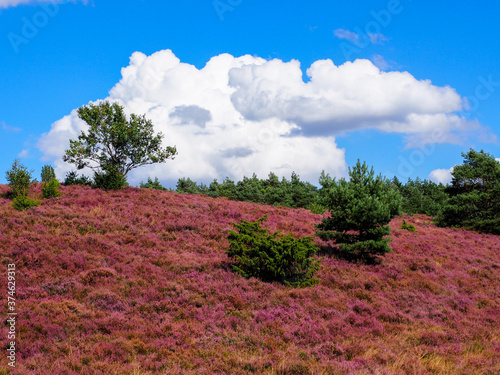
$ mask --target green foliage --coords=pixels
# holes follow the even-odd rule
[[[78,174],[74,171],[70,171],[72,172],[68,172],[65,178],[64,184],[65,186],[74,185],[92,185],[92,180],[87,177],[83,175],[82,176],[78,176]]]
[[[157,177],[156,176],[154,182],[149,176],[148,179],[146,183],[141,182],[140,184],[140,188],[148,188],[158,190],[163,190],[163,191],[167,190],[166,188],[162,186]]]
[[[127,120],[122,106],[106,101],[96,105],[92,104],[78,108],[78,116],[89,125],[88,133],[82,132],[76,140],[70,140],[70,147],[65,153],[63,160],[76,165],[79,170],[88,167],[97,171],[98,184],[102,184],[100,179],[104,176],[113,180],[112,185],[116,183],[114,174],[119,173],[124,178],[130,170],[144,165],[165,162],[169,157],[173,159],[177,152],[175,147],[161,148],[163,135],[159,133],[155,136],[153,123],[144,116],[131,115],[130,120]]]
[[[95,171],[93,185],[95,188],[99,188],[103,190],[120,190],[129,185],[127,184],[126,178],[119,170],[115,168],[110,167],[100,171]]]
[[[264,180],[260,179],[254,174],[251,178],[245,177],[236,183],[227,177],[220,183],[215,179],[208,187],[203,184],[198,185],[189,178],[182,178],[178,180],[176,191],[180,193],[203,194],[212,197],[226,197],[232,200],[243,201],[279,206],[283,206],[297,208],[303,208],[308,207],[315,203],[316,187],[307,182],[300,181],[299,176],[293,173],[290,181],[284,178],[280,181],[274,173],[270,173],[268,179]]]
[[[11,169],[6,172],[6,178],[11,189],[11,196],[14,198],[22,196],[27,196],[28,194],[31,183],[36,182],[32,177],[33,171],[29,171],[24,165],[22,165],[18,159],[15,159]]]
[[[401,224],[401,229],[410,231],[411,232],[417,232],[417,231],[414,225],[410,224],[408,224],[403,218],[402,226]]]
[[[42,182],[41,191],[42,189],[42,197],[48,199],[60,196],[61,194],[58,189],[59,189],[60,184],[58,180],[57,179],[53,179],[48,182]]]
[[[290,183],[290,193],[292,202],[291,207],[296,208],[302,207],[306,207],[314,202],[316,192],[317,188],[308,182],[304,182],[300,180],[299,176],[292,172]]]
[[[256,174],[253,174],[252,178],[244,177],[242,181],[240,181],[236,184],[235,195],[236,200],[241,201],[245,201],[249,202],[260,203],[264,201],[264,194],[262,186],[262,181],[257,178]]]
[[[233,181],[226,177],[221,184],[216,179],[211,183],[207,189],[206,194],[211,197],[227,197],[228,199],[237,200],[238,196],[236,185]],[[202,189],[198,187],[197,189],[197,193],[201,193]]]
[[[26,195],[17,195],[13,200],[13,207],[18,210],[20,211],[28,209],[34,206],[38,206],[40,204],[39,200],[34,199],[30,198]]]
[[[387,225],[394,216],[400,214],[401,196],[395,187],[380,175],[375,177],[373,168],[369,169],[366,163],[360,164],[359,159],[356,166],[349,170],[350,181],[329,179],[325,183],[329,189],[324,195],[323,202],[330,212],[330,216],[323,219],[321,223],[317,225],[317,235],[324,240],[334,240],[338,245],[341,251],[350,255],[366,260],[375,255],[386,253],[390,251],[389,242],[390,227]]]
[[[319,204],[313,203],[305,208],[307,208],[309,210],[313,213],[318,214],[323,214],[327,211],[326,207],[323,206]]]
[[[334,186],[335,180],[331,178],[329,174],[326,174],[324,170],[321,173],[319,180],[319,183],[321,187],[318,191],[315,198],[315,204],[322,207],[326,207],[328,203],[330,188]]]
[[[41,181],[44,182],[49,182],[56,179],[55,172],[53,167],[49,165],[44,165],[42,168],[41,177]]]
[[[419,214],[424,214],[430,216],[436,216],[443,207],[448,195],[443,184],[437,184],[431,181],[425,180],[420,180],[418,177],[414,180],[409,179],[405,185],[401,184],[396,178],[393,181],[398,188],[403,198],[402,205],[402,211],[410,215]]]
[[[452,173],[452,185],[446,189],[450,196],[436,220],[436,224],[440,226],[463,227],[468,229],[486,233],[500,234],[500,163],[491,155],[483,151],[477,152],[472,149],[467,153],[462,153],[464,160],[463,164],[455,167]]]
[[[193,181],[189,178],[180,178],[177,183],[176,186],[176,191],[179,193],[183,193],[183,194],[187,193],[192,194],[200,194],[201,192],[199,186],[197,186],[196,182]]]
[[[266,215],[254,222],[242,220],[237,224],[233,224],[238,231],[229,231],[228,237],[230,244],[227,255],[238,263],[232,266],[233,270],[247,278],[256,277],[268,282],[277,281],[293,287],[300,287],[313,285],[318,281],[312,277],[319,268],[319,261],[312,258],[316,251],[316,247],[310,236],[296,239],[289,234],[282,236],[277,232],[269,235],[267,229],[261,228],[260,224],[265,220]]]

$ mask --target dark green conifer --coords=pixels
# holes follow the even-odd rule
[[[387,225],[394,216],[400,213],[401,199],[396,187],[386,181],[381,175],[375,176],[373,168],[369,169],[366,163],[361,164],[358,159],[357,163],[349,172],[350,180],[341,179],[328,181],[328,190],[325,194],[324,203],[330,212],[330,216],[323,219],[321,223],[317,225],[318,229],[317,235],[324,240],[334,240],[342,252],[364,258],[385,253],[390,251],[389,242],[390,227]]]
[[[461,227],[487,233],[500,234],[500,163],[491,155],[483,151],[477,152],[472,149],[467,153],[462,153],[464,160],[462,165],[457,166],[453,169],[451,186],[447,190],[450,196],[436,220],[436,225],[443,226]]]
[[[289,234],[283,236],[276,232],[270,235],[267,229],[261,228],[260,223],[265,220],[266,215],[254,222],[250,222],[243,220],[233,226],[239,231],[229,231],[228,237],[230,244],[228,251],[228,256],[237,262],[232,265],[233,270],[247,278],[256,277],[269,282],[276,281],[293,287],[309,286],[314,284],[319,280],[313,279],[313,275],[319,268],[319,260],[314,260],[313,256],[316,252],[316,246],[312,241],[312,237],[305,237],[298,239]]]

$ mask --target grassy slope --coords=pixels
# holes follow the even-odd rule
[[[18,350],[17,364],[22,374],[307,374],[498,374],[500,345],[500,237],[459,230],[436,228],[425,215],[405,218],[419,230],[416,234],[399,229],[403,218],[392,220],[392,251],[381,264],[372,266],[354,264],[326,256],[318,275],[320,283],[313,288],[297,289],[245,279],[230,272],[225,251],[228,245],[225,232],[238,219],[254,220],[266,213],[270,215],[265,225],[272,230],[280,229],[298,236],[313,235],[314,225],[322,217],[301,209],[281,208],[145,189],[130,188],[120,192],[104,192],[80,186],[62,187],[62,197],[42,202],[41,206],[22,212],[15,211],[8,200],[0,199],[0,252],[2,266],[14,262],[17,268]],[[4,354],[0,360],[0,374],[9,372]],[[1,314],[5,316],[6,298],[2,297]],[[2,349],[6,347],[6,333],[0,336]],[[5,275],[0,290],[6,296],[6,279]],[[8,186],[0,186],[0,195],[8,190]]]

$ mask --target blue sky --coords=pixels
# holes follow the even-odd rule
[[[0,183],[5,183],[5,173],[17,157],[39,176],[42,165],[53,164],[60,179],[72,166],[61,161],[61,154],[72,133],[74,139],[81,128],[74,110],[92,101],[107,99],[119,100],[129,113],[147,114],[165,135],[165,143],[179,146],[179,157],[160,166],[145,167],[128,176],[132,186],[157,175],[164,184],[172,186],[182,175],[204,182],[229,176],[234,179],[256,172],[263,179],[269,171],[289,177],[292,170],[315,184],[321,169],[340,177],[358,158],[372,164],[377,172],[403,179],[418,177],[446,181],[448,169],[462,162],[461,153],[471,148],[483,149],[499,158],[500,110],[500,33],[496,24],[500,15],[500,5],[494,1],[453,3],[420,0],[362,1],[291,1],[284,3],[256,0],[156,1],[150,0],[67,2],[0,0],[0,144],[3,150],[0,163]],[[127,68],[128,81],[124,78],[122,68]],[[297,78],[298,62],[303,77]],[[211,69],[203,69],[212,60]],[[305,71],[315,64],[309,75]]]

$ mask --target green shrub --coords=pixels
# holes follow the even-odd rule
[[[44,165],[42,168],[41,177],[41,181],[44,182],[49,182],[56,179],[55,172],[53,167],[49,165]]]
[[[312,213],[317,214],[323,214],[328,210],[323,206],[319,204],[313,203],[308,206],[305,208],[311,211]]]
[[[167,190],[166,188],[162,186],[157,177],[156,176],[154,181],[152,181],[148,176],[148,179],[146,183],[141,182],[140,184],[140,188],[147,188],[159,190],[163,190],[163,191]]]
[[[67,172],[64,183],[65,186],[74,185],[92,185],[92,181],[87,177],[83,175],[82,176],[78,176],[78,175],[75,171]]]
[[[60,185],[59,181],[57,179],[53,179],[48,182],[43,182],[41,187],[42,191],[42,197],[47,199],[60,196],[61,194],[58,190]]]
[[[94,181],[93,186],[104,190],[120,190],[129,185],[128,184],[125,176],[120,173],[117,168],[108,168],[110,169],[105,169],[99,172],[94,172]]]
[[[13,204],[14,208],[20,211],[28,209],[34,206],[38,206],[40,203],[38,200],[29,198],[27,195],[19,195],[13,199]]]
[[[408,224],[403,218],[403,222],[400,228],[406,230],[410,231],[411,232],[417,232],[417,231],[414,225],[410,224]]]
[[[6,172],[6,178],[11,189],[11,194],[13,198],[21,196],[27,196],[28,194],[31,183],[37,181],[32,179],[32,175],[33,171],[30,171],[16,159],[13,164],[11,170]]]
[[[268,230],[260,227],[260,223],[265,220],[266,215],[254,222],[242,220],[237,224],[233,224],[238,231],[229,231],[228,237],[230,246],[227,252],[229,257],[233,259],[238,263],[232,265],[232,269],[247,278],[256,277],[268,282],[277,281],[289,286],[298,287],[309,286],[314,284],[319,280],[313,279],[313,275],[319,268],[319,260],[315,260],[311,257],[316,253],[316,246],[312,241],[312,237],[295,238],[289,234],[281,236],[278,231],[269,236]]]

